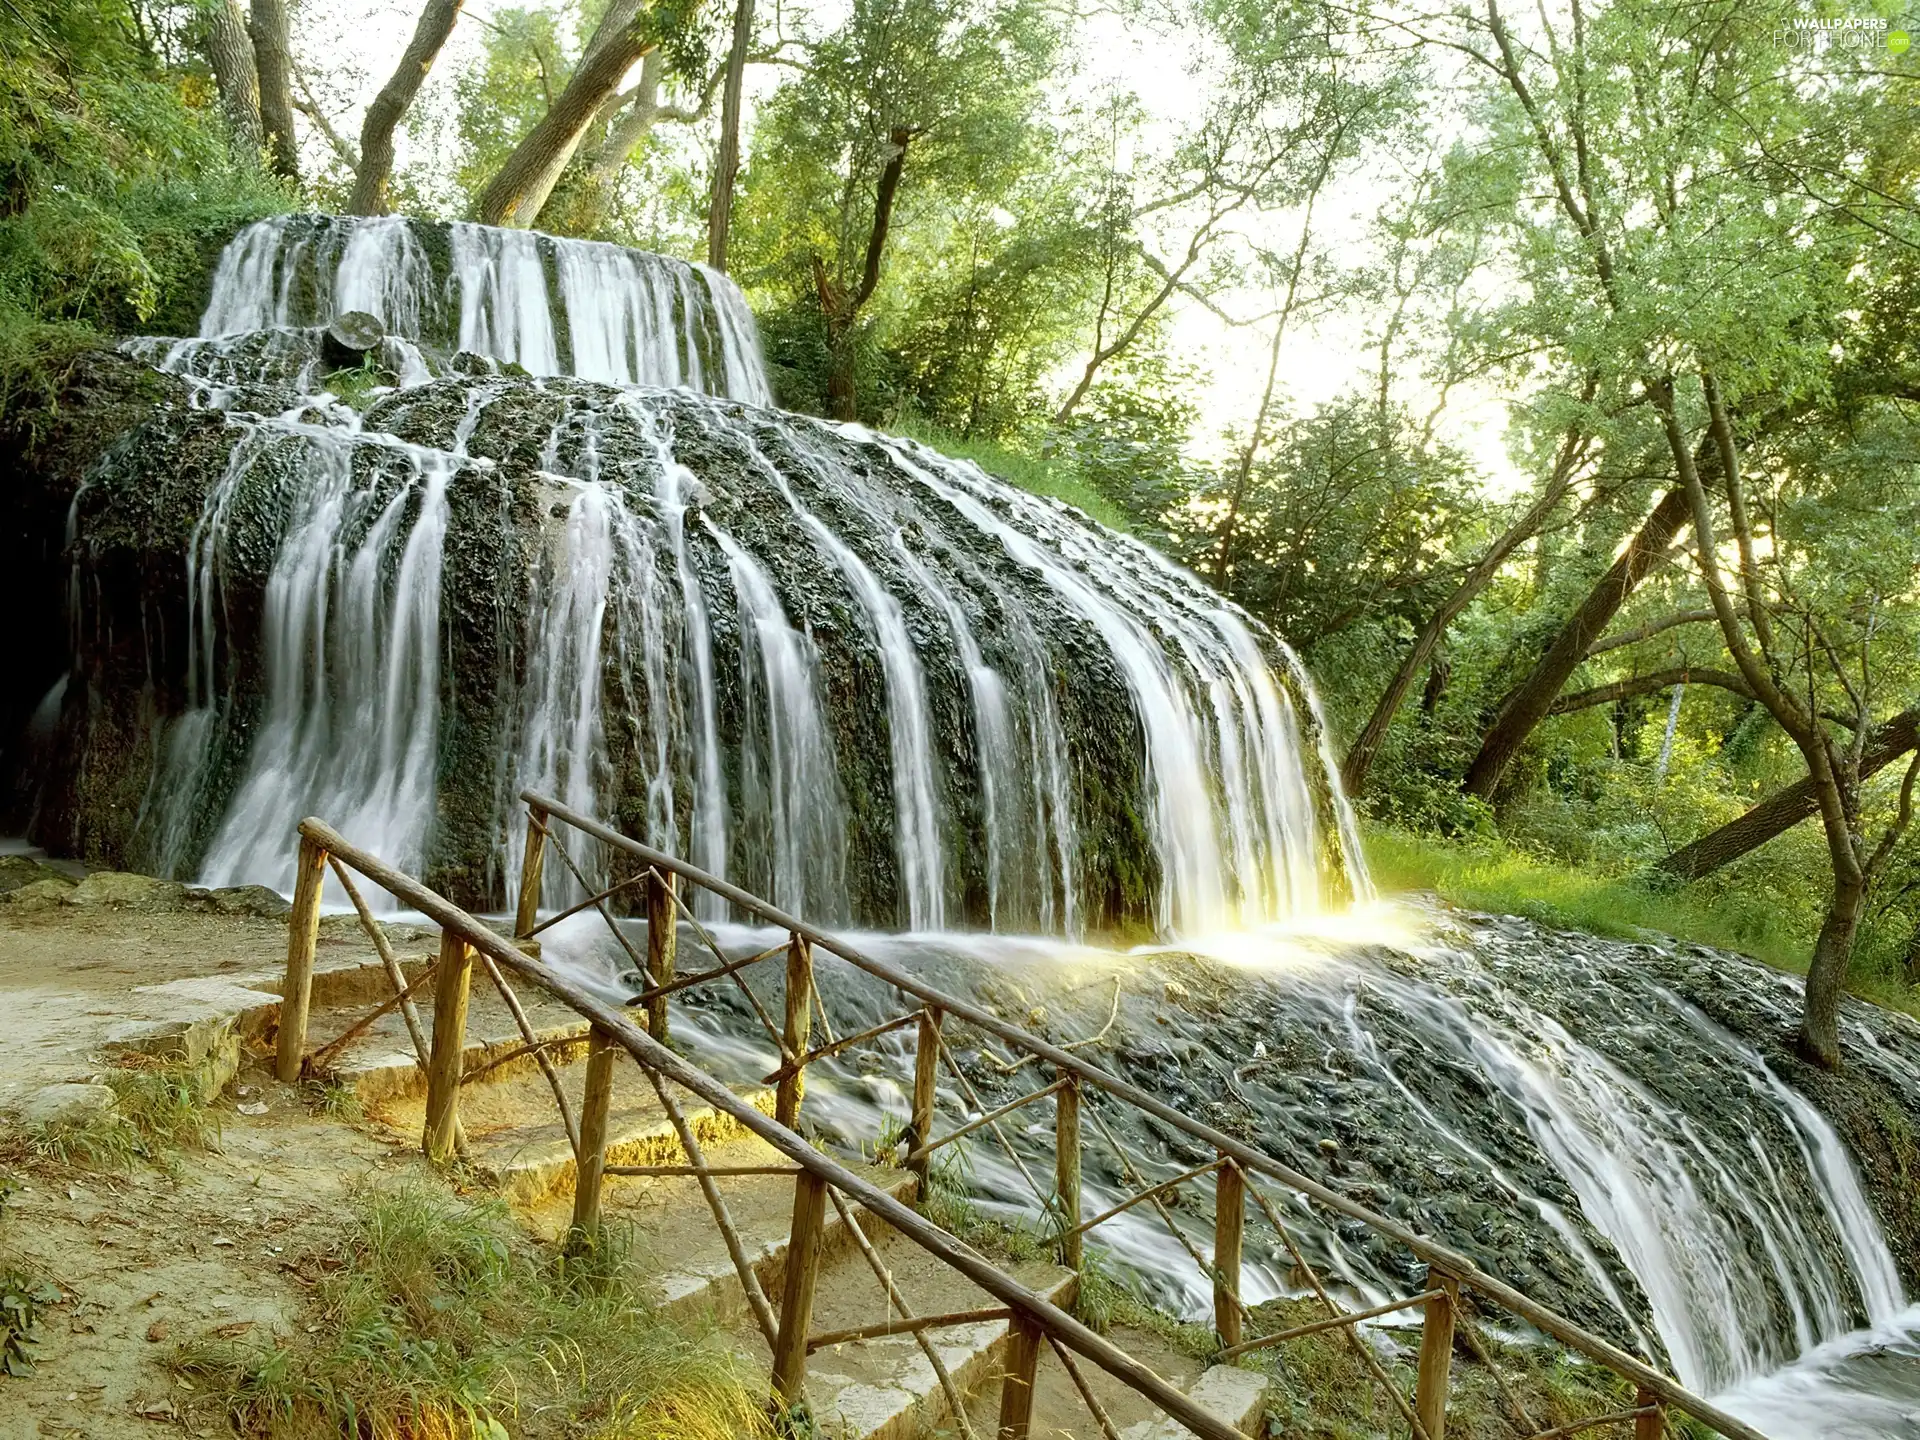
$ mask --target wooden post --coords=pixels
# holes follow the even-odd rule
[[[1637,1390],[1635,1406],[1644,1412],[1635,1418],[1634,1440],[1665,1440],[1665,1408],[1656,1395],[1644,1388]]]
[[[595,1025],[590,1032],[580,1124],[571,1244],[590,1245],[598,1235],[614,1064],[621,1047],[607,1032]]]
[[[1060,1245],[1059,1264],[1077,1272],[1081,1269],[1084,1253],[1084,1234],[1077,1232],[1081,1219],[1080,1091],[1072,1072],[1060,1071],[1060,1078],[1066,1083],[1056,1094],[1056,1159],[1055,1196],[1064,1234]]]
[[[909,1122],[913,1139],[908,1151],[919,1149],[931,1141],[936,1097],[942,1012],[929,1006],[922,1011],[918,1024],[914,1076]],[[916,1175],[918,1198],[925,1203],[931,1156],[908,1160],[908,1168]]]
[[[647,888],[648,953],[647,962],[649,988],[670,984],[675,974],[677,930],[675,895],[677,876],[669,871],[663,877],[656,870],[649,878]],[[667,1038],[667,999],[662,995],[649,1003],[648,1034],[664,1044]]]
[[[825,1181],[809,1172],[796,1176],[792,1221],[785,1271],[785,1283],[773,1360],[773,1381],[776,1394],[789,1406],[801,1398],[807,1355],[807,1340],[818,1273],[827,1187]]]
[[[299,846],[294,894],[289,921],[288,965],[282,991],[276,1057],[276,1076],[286,1084],[299,1081],[306,1040],[321,900],[327,861],[326,851],[303,836]]]
[[[1444,1292],[1426,1303],[1416,1382],[1415,1411],[1430,1440],[1444,1440],[1458,1285],[1450,1276],[1429,1267],[1427,1289]]]
[[[464,1035],[473,953],[463,939],[451,931],[443,931],[435,978],[432,1046],[428,1070],[428,1087],[423,1145],[426,1155],[436,1163],[444,1163],[456,1152],[457,1102],[463,1065]]]
[[[549,822],[548,812],[530,804],[514,931],[515,940],[523,943],[519,947],[531,954],[538,954],[538,941],[531,939],[531,932],[537,921],[537,914],[543,886],[544,861],[547,837],[545,827]]]
[[[1222,1156],[1224,1163],[1216,1173],[1216,1231],[1214,1253],[1214,1308],[1215,1328],[1223,1347],[1238,1345],[1243,1337],[1239,1302],[1242,1262],[1245,1207],[1245,1175],[1230,1158]]]
[[[1028,1440],[1033,1407],[1034,1391],[1039,1351],[1043,1338],[1042,1330],[1022,1314],[1017,1313],[1009,1325],[1010,1345],[1003,1383],[997,1440]]]
[[[788,944],[785,983],[785,1008],[783,1041],[790,1056],[796,1060],[806,1053],[811,1036],[813,971],[811,944],[800,935],[793,933]],[[780,1080],[776,1092],[776,1122],[791,1128],[796,1125],[804,1092],[804,1072],[797,1069],[792,1075]]]

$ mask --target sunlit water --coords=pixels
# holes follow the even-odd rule
[[[1374,1118],[1382,1148],[1409,1151],[1435,1192],[1471,1177],[1564,1257],[1614,1312],[1614,1332],[1664,1352],[1681,1380],[1778,1437],[1920,1436],[1920,1309],[1909,1308],[1884,1237],[1839,1135],[1754,1050],[1644,969],[1645,948],[1557,935],[1517,922],[1434,931],[1429,913],[1376,904],[1349,915],[1122,954],[1048,939],[972,935],[852,936],[867,953],[1026,1024],[1035,1016],[1057,1041],[1115,1026],[1088,1058],[1154,1088],[1135,1063],[1143,1045],[1171,1044],[1200,1094],[1224,1086],[1245,1097],[1260,1121],[1256,1140],[1283,1160],[1318,1173],[1293,1141],[1323,1122],[1264,1085],[1263,1053],[1317,1049]],[[807,1116],[823,1135],[847,1147],[868,1146],[907,1115],[913,1040],[909,1029],[810,1070]],[[1198,1319],[1208,1312],[1211,1288],[1157,1218],[1143,1207],[1097,1228],[1090,1239],[1162,1301]],[[1395,1258],[1275,1190],[1313,1261],[1358,1304],[1407,1293],[1412,1279]],[[699,1062],[736,1081],[760,1078],[779,1062],[746,1006],[722,992],[675,1012],[675,1034]],[[965,1182],[982,1210],[1031,1227],[1042,1211],[1021,1170],[984,1134],[966,1145]],[[839,961],[816,955],[820,988],[841,1035],[901,1012],[901,999]],[[596,921],[559,926],[546,954],[610,998],[625,999],[620,956]],[[1249,1225],[1245,1292],[1251,1302],[1302,1292],[1275,1240],[1258,1220]],[[1415,1193],[1381,1201],[1399,1218],[1462,1248],[1497,1274],[1504,1267],[1473,1235],[1449,1233],[1441,1196]],[[1008,1120],[1013,1149],[1043,1191],[1052,1172],[1052,1109],[1041,1104]],[[1195,1164],[1168,1136],[1100,1106],[1157,1181]],[[1106,1208],[1129,1190],[1096,1133],[1086,1128],[1084,1215]],[[950,1129],[978,1111],[943,1072],[938,1130]],[[1211,1210],[1204,1198],[1174,1216],[1200,1253],[1210,1250]],[[721,926],[723,949],[741,955],[779,942],[775,932]],[[979,1097],[988,1108],[1045,1082],[1031,1065]],[[1700,1077],[1717,1089],[1714,1114],[1691,1113],[1677,1099]],[[995,1078],[973,1035],[955,1042],[976,1082]],[[1256,1018],[1253,1030],[1222,1026],[1209,1010],[1214,1003]],[[754,983],[769,1011],[778,1014],[777,965]],[[1182,993],[1218,983],[1232,999],[1201,1002]],[[1651,1059],[1672,1049],[1674,1082]],[[1350,1179],[1372,1163],[1355,1154]]]

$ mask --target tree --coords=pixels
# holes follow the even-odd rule
[[[198,13],[203,43],[237,152],[256,162],[264,141],[259,80],[253,46],[238,0],[209,0]]]
[[[754,0],[736,0],[732,37],[725,70],[721,133],[708,216],[708,265],[725,272],[739,159],[740,128],[744,86],[744,75],[752,39]]]
[[[1366,78],[1359,64],[1347,61],[1339,45],[1345,29],[1337,14],[1309,0],[1280,5],[1225,3],[1199,7],[1192,18],[1213,45],[1204,79],[1207,106],[1201,116],[1164,154],[1147,164],[1130,163],[1116,151],[1108,195],[1107,275],[1092,317],[1087,357],[1055,412],[1054,424],[1064,426],[1106,369],[1151,335],[1153,327],[1178,297],[1211,305],[1218,292],[1237,278],[1222,253],[1237,239],[1237,223],[1250,212],[1300,203],[1302,188],[1316,188],[1326,180],[1322,161],[1336,162],[1341,144],[1327,144],[1345,128],[1349,147],[1359,142],[1366,127],[1352,124],[1361,111],[1377,111],[1368,125],[1386,124],[1391,106],[1383,103],[1398,84],[1399,64],[1381,58],[1387,78]],[[1320,175],[1316,186],[1302,187],[1302,176]]]
[[[274,173],[290,180],[299,180],[298,144],[293,122],[292,59],[288,13],[284,0],[251,0],[250,30],[259,90],[260,113],[270,166]]]
[[[1680,847],[1651,867],[1656,879],[1686,883],[1699,880],[1772,840],[1818,813],[1815,785],[1805,777],[1769,795],[1738,818]],[[1875,728],[1859,759],[1859,778],[1863,783],[1888,766],[1920,748],[1920,709],[1908,709]]]
[[[551,98],[545,112],[508,155],[479,197],[475,213],[486,224],[532,227],[594,123],[605,123],[619,112],[619,86],[645,54],[665,47],[672,58],[685,63],[696,40],[697,8],[688,0],[665,0],[649,5],[640,0],[611,0],[559,94]]]
[[[1487,0],[1485,30],[1461,45],[1499,86],[1489,122],[1518,141],[1551,209],[1521,207],[1510,229],[1525,248],[1531,292],[1523,319],[1540,342],[1639,389],[1656,418],[1672,481],[1650,518],[1548,649],[1544,681],[1504,707],[1495,732],[1524,731],[1594,648],[1623,599],[1685,533],[1732,668],[1804,760],[1826,841],[1833,883],[1810,965],[1800,1046],[1823,1065],[1839,1063],[1837,1008],[1864,902],[1912,817],[1906,793],[1877,841],[1864,833],[1863,756],[1890,694],[1910,686],[1915,580],[1920,571],[1911,443],[1896,415],[1877,446],[1835,449],[1820,421],[1842,335],[1855,323],[1860,277],[1885,250],[1920,245],[1911,205],[1880,203],[1898,189],[1857,176],[1852,157],[1887,108],[1870,86],[1814,84],[1739,33],[1748,13],[1720,3],[1682,13],[1651,4],[1615,4],[1590,21],[1574,0],[1566,33],[1544,32],[1544,52],[1517,39],[1495,0]],[[1489,787],[1503,748],[1484,746],[1468,784]],[[1718,542],[1720,503],[1734,541],[1729,555]],[[1747,486],[1756,472],[1771,483],[1756,503]]]
[[[1059,44],[1058,24],[1033,0],[856,0],[844,25],[809,50],[803,73],[783,84],[765,107],[758,130],[756,163],[741,208],[761,269],[810,301],[824,340],[826,409],[848,420],[859,415],[858,358],[901,228],[912,228],[916,195],[930,214],[941,212],[943,196],[996,197],[1017,180],[1038,127],[1039,88]]]
[[[355,215],[384,214],[388,207],[388,187],[394,160],[394,135],[456,23],[464,0],[429,0],[391,77],[369,106],[363,123],[354,186],[348,209]]]

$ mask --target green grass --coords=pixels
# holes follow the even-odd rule
[[[1523,916],[1553,926],[1631,940],[1666,937],[1739,952],[1791,973],[1805,974],[1814,942],[1805,917],[1784,913],[1769,895],[1756,891],[1705,897],[1693,889],[1659,890],[1630,876],[1613,876],[1555,863],[1485,841],[1458,843],[1384,827],[1369,829],[1365,842],[1374,881],[1385,892],[1428,890],[1463,908]],[[1895,975],[1864,965],[1858,956],[1847,989],[1874,1003],[1920,1016],[1920,994]]]
[[[1035,495],[1058,499],[1081,509],[1098,522],[1121,532],[1131,529],[1123,513],[1070,466],[1056,459],[1036,457],[989,440],[967,439],[915,418],[898,420],[890,429],[952,457],[973,461],[989,473]]]
[[[617,1237],[585,1256],[557,1257],[532,1245],[497,1199],[470,1204],[435,1186],[422,1184],[358,1197],[337,1243],[302,1266],[318,1275],[300,1339],[263,1345],[219,1340],[192,1341],[175,1352],[172,1368],[193,1388],[196,1408],[221,1415],[238,1435],[263,1440],[308,1440],[345,1435],[391,1440],[732,1440],[769,1434],[763,1402],[740,1365],[707,1335],[659,1319],[644,1296],[644,1272]]]
[[[115,1095],[115,1108],[73,1119],[39,1123],[18,1131],[7,1157],[22,1162],[36,1160],[97,1170],[125,1171],[141,1160],[172,1170],[179,1151],[208,1149],[218,1139],[218,1119],[207,1110],[201,1087],[202,1076],[197,1068],[130,1055],[103,1078]]]

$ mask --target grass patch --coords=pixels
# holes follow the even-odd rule
[[[1762,893],[1707,898],[1690,889],[1660,890],[1628,876],[1614,876],[1555,863],[1488,841],[1457,843],[1381,826],[1366,834],[1367,857],[1375,882],[1383,892],[1429,890],[1464,908],[1522,916],[1553,926],[1631,940],[1666,937],[1744,953],[1789,973],[1805,974],[1814,938]],[[1920,995],[1896,976],[1862,966],[1857,956],[1848,991],[1885,1007],[1920,1016]]]
[[[67,1120],[38,1123],[19,1130],[6,1158],[22,1162],[35,1160],[98,1170],[126,1171],[142,1160],[171,1170],[179,1150],[203,1150],[218,1141],[218,1119],[207,1109],[201,1092],[201,1072],[195,1067],[129,1055],[103,1078],[115,1097],[115,1107]]]
[[[1125,515],[1071,466],[1056,458],[1039,458],[992,441],[964,438],[915,417],[896,421],[893,432],[915,439],[949,456],[972,461],[992,475],[1038,496],[1057,499],[1083,510],[1096,521],[1120,532],[1131,531]]]
[[[343,1238],[306,1267],[321,1274],[309,1303],[305,1340],[265,1345],[208,1339],[181,1347],[172,1367],[196,1389],[195,1406],[224,1416],[239,1435],[267,1440],[309,1440],[348,1434],[380,1440],[558,1440],[725,1440],[770,1434],[762,1401],[736,1361],[710,1340],[660,1321],[642,1296],[640,1270],[617,1237],[584,1257],[558,1257],[533,1247],[499,1201],[466,1203],[437,1188],[420,1185],[356,1198]]]

